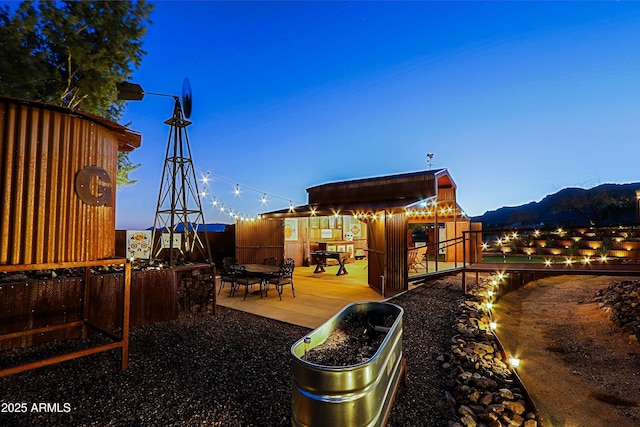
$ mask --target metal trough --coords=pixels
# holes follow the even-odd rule
[[[396,305],[384,302],[362,302],[348,305],[321,326],[296,342],[291,348],[293,376],[292,393],[292,426],[385,426],[400,380],[404,378],[405,362],[402,357],[402,323],[403,309]],[[304,361],[306,339],[308,350],[324,342],[347,315],[365,313],[373,317],[395,315],[395,320],[375,354],[367,362],[346,366],[324,366]]]

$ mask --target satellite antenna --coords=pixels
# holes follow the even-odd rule
[[[182,87],[182,96],[145,92],[139,84],[125,82],[117,84],[118,100],[142,100],[145,95],[168,96],[174,99],[173,116],[164,122],[170,128],[153,229],[153,238],[152,242],[156,242],[156,233],[162,233],[154,248],[155,258],[165,251],[168,251],[169,266],[175,266],[174,252],[180,252],[187,262],[191,262],[191,254],[197,249],[209,264],[212,260],[195,172],[189,141],[186,129],[192,122],[187,120],[191,115],[193,98],[189,79],[185,77]],[[200,224],[202,224],[204,235],[204,244],[197,233]]]

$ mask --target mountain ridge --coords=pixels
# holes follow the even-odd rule
[[[473,222],[483,222],[483,228],[521,227],[532,226],[576,226],[589,225],[595,221],[602,225],[627,224],[636,222],[636,190],[640,190],[640,181],[635,183],[619,184],[606,183],[587,189],[576,187],[568,187],[551,194],[545,196],[538,202],[534,201],[516,206],[507,206],[485,212],[483,215],[471,217]]]

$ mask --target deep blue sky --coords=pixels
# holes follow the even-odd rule
[[[223,178],[210,181],[203,204],[206,222],[230,222],[230,217],[211,207],[212,193],[227,207],[249,216],[306,202],[306,188],[328,182],[427,169],[426,153],[434,153],[433,168],[447,168],[458,186],[458,203],[472,217],[500,207],[528,203],[567,186],[590,187],[607,182],[638,182],[640,118],[640,3],[600,2],[182,2],[158,1],[143,47],[148,53],[132,79],[149,92],[180,94],[184,76],[190,78],[194,99],[191,126],[187,127],[198,175],[209,173]],[[142,147],[131,154],[132,161],[143,164],[132,176],[138,183],[117,192],[117,228],[145,228],[153,224],[169,127],[163,123],[172,113],[173,101],[169,98],[146,96],[143,101],[129,103],[123,122],[143,134]],[[241,196],[232,194],[236,184],[240,184]],[[259,202],[267,192],[267,205]]]

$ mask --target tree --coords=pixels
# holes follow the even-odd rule
[[[0,6],[0,94],[44,102],[82,110],[115,121],[120,120],[125,105],[123,101],[117,99],[116,83],[130,79],[133,72],[140,64],[145,52],[142,48],[142,41],[153,6],[143,1],[26,1],[22,2],[12,16],[8,6]],[[136,182],[127,175],[139,166],[132,163],[123,152],[118,158],[118,185],[129,185]]]

